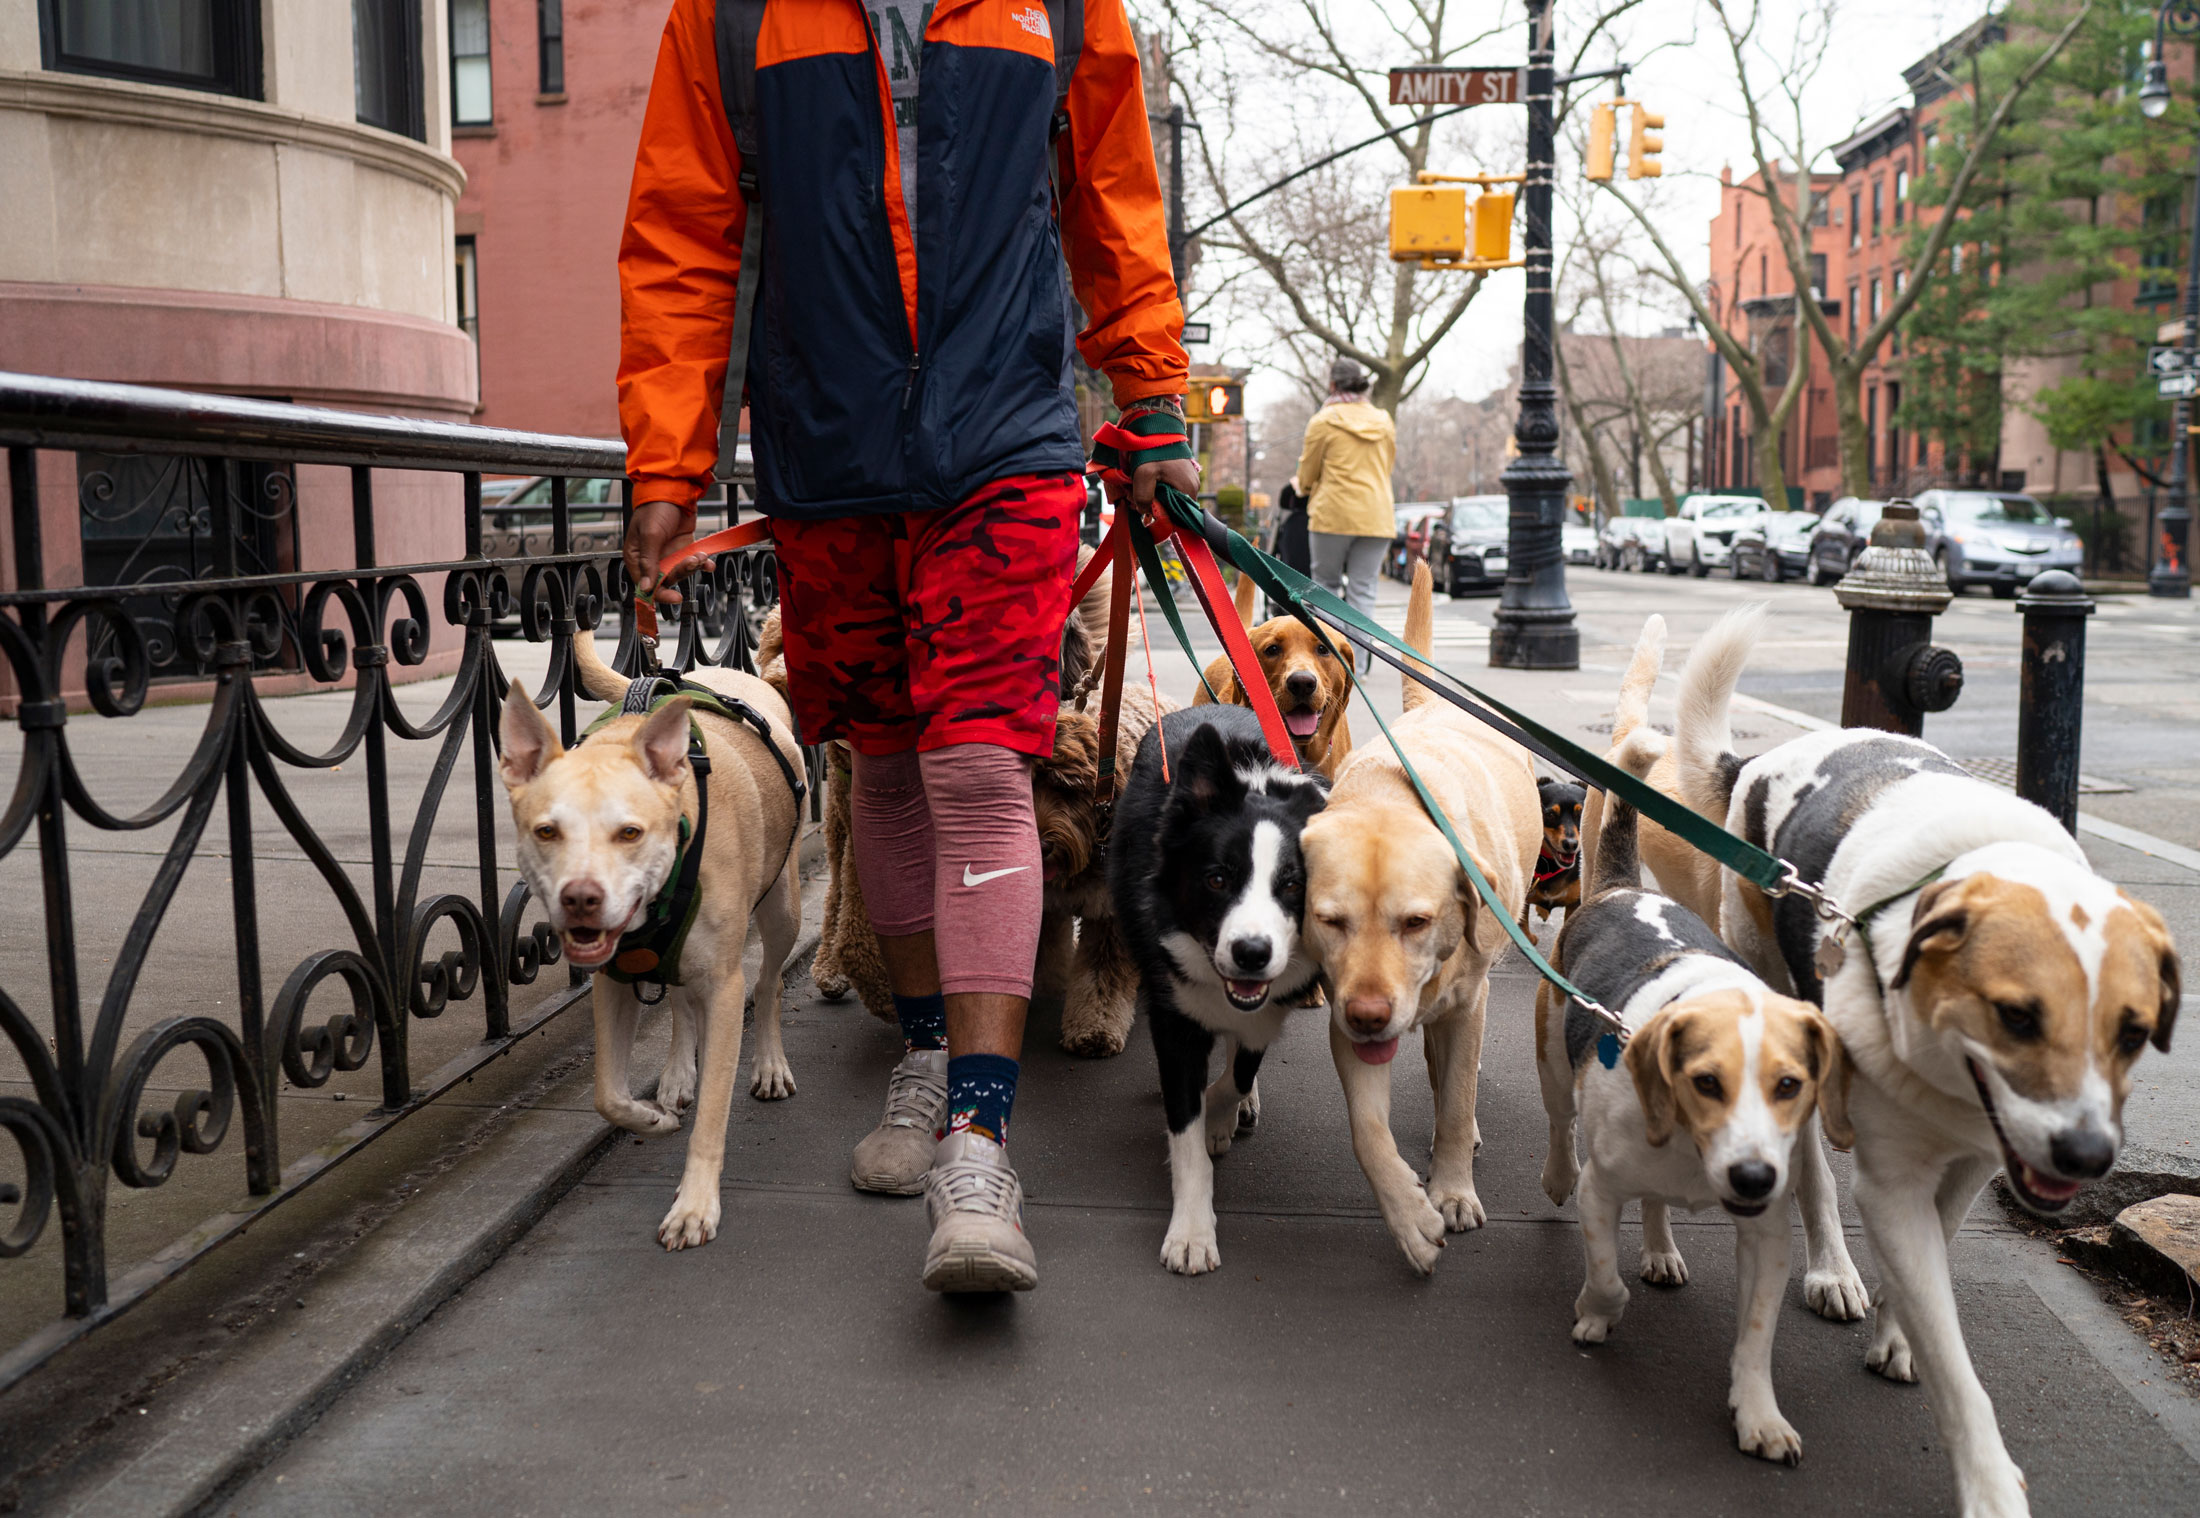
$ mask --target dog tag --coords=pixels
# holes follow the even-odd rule
[[[1845,964],[1846,952],[1840,929],[1836,929],[1822,937],[1814,955],[1814,966],[1821,981],[1829,980]]]
[[[1619,1058],[1620,1044],[1616,1034],[1606,1032],[1599,1037],[1597,1043],[1597,1056],[1602,1066],[1607,1069],[1614,1068]]]

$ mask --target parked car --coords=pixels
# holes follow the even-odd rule
[[[1735,531],[1730,548],[1730,572],[1734,579],[1756,578],[1774,584],[1804,572],[1811,536],[1820,518],[1816,513],[1796,511],[1769,512]]]
[[[1446,511],[1448,502],[1402,502],[1395,507],[1396,534],[1384,561],[1383,572],[1393,579],[1403,582],[1410,580],[1413,555],[1408,542],[1416,528],[1421,529],[1421,540],[1424,546],[1428,521]]]
[[[1662,560],[1662,522],[1654,519],[1614,516],[1608,518],[1599,537],[1600,566],[1613,571],[1643,571],[1656,568]]]
[[[1677,515],[1663,520],[1663,560],[1667,572],[1677,574],[1685,571],[1699,578],[1728,563],[1734,532],[1770,511],[1764,499],[1754,496],[1697,494],[1682,501]]]
[[[1595,527],[1584,521],[1569,519],[1562,526],[1561,540],[1564,559],[1569,564],[1594,564],[1598,562],[1600,539]]]
[[[1804,575],[1815,586],[1829,585],[1845,575],[1866,546],[1886,502],[1844,496],[1834,501],[1815,526],[1806,550]]]
[[[1446,512],[1430,520],[1426,554],[1436,586],[1454,596],[1500,590],[1507,573],[1509,499],[1502,495],[1457,497]]]
[[[1408,526],[1405,536],[1405,552],[1399,578],[1410,581],[1414,564],[1427,559],[1430,539],[1436,524],[1442,519],[1447,508],[1441,507],[1419,516]]]
[[[1933,489],[1915,498],[1927,535],[1928,547],[1956,593],[1973,584],[1987,584],[1997,598],[2010,599],[2035,575],[2048,569],[2080,570],[2084,547],[2066,518],[2056,518],[2034,497],[2019,493],[1972,490]]]

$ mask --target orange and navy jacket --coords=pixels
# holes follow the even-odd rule
[[[1054,143],[1061,184],[1058,228],[1046,165],[1057,87],[1046,9],[1038,0],[940,0],[925,29],[920,75],[918,209],[909,225],[885,64],[859,0],[767,0],[757,44],[757,188],[767,215],[747,374],[759,500],[771,516],[812,519],[950,506],[996,478],[1085,467],[1068,368],[1074,320],[1061,252],[1088,324],[1074,337],[1087,362],[1110,376],[1117,404],[1185,389],[1187,367],[1138,58],[1121,0],[1086,0],[1084,47],[1066,101],[1069,129]],[[673,0],[644,119],[620,256],[623,345],[617,385],[635,501],[668,500],[690,509],[713,470],[747,206],[737,183],[743,167],[722,99],[715,46],[715,0]]]

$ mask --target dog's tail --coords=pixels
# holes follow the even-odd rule
[[[1729,702],[1766,615],[1768,603],[1756,602],[1731,611],[1714,624],[1696,644],[1682,673],[1676,734],[1678,780],[1683,802],[1703,815],[1720,821],[1727,817],[1732,790],[1741,764],[1734,754],[1729,718]]]
[[[1403,640],[1426,659],[1433,657],[1433,582],[1426,561],[1418,561],[1415,566],[1404,627]],[[1430,690],[1419,679],[1403,678],[1402,683],[1402,704],[1405,710],[1410,711],[1435,698]],[[1430,666],[1414,660],[1415,667],[1425,669]]]
[[[1256,625],[1256,600],[1257,588],[1250,577],[1241,571],[1238,577],[1235,595],[1235,609],[1241,624],[1248,631]]]
[[[1607,793],[1602,823],[1588,879],[1584,883],[1584,901],[1614,889],[1640,887],[1641,865],[1638,843],[1639,816],[1636,808]],[[1660,736],[1643,726],[1623,740],[1612,753],[1614,762],[1638,779],[1646,777],[1664,749]]]
[[[784,651],[784,638],[781,604],[775,603],[767,612],[759,632],[755,657],[758,675],[778,693],[783,700],[789,700]]]
[[[1667,636],[1667,624],[1661,615],[1653,614],[1646,619],[1621,683],[1611,736],[1615,750],[1638,731],[1663,739],[1647,726],[1650,700],[1661,671]]]
[[[628,680],[606,665],[596,647],[594,634],[586,629],[578,629],[573,640],[574,656],[581,689],[590,698],[603,701],[620,701],[628,688]]]

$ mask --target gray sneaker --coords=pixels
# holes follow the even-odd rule
[[[980,1293],[1032,1290],[1037,1280],[1035,1253],[1022,1228],[1022,1190],[1002,1146],[979,1134],[966,1130],[949,1134],[938,1145],[924,1183],[929,1218],[933,1228],[922,1279],[926,1289],[943,1292]]]
[[[946,1120],[948,1052],[944,1049],[908,1051],[891,1076],[884,1114],[879,1125],[854,1146],[850,1175],[855,1188],[869,1192],[910,1196],[922,1192],[933,1157],[936,1135]]]

